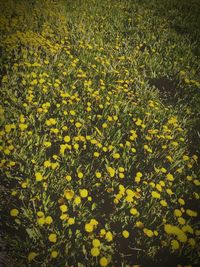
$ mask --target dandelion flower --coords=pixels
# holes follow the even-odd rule
[[[82,179],[83,177],[84,176],[82,172],[78,172],[78,178]]]
[[[161,197],[159,193],[155,191],[151,191],[153,192],[151,194],[153,198],[157,198],[157,199]]]
[[[57,258],[58,254],[58,252],[54,250],[54,251],[51,252],[51,257],[53,258]]]
[[[67,212],[68,208],[67,206],[63,204],[63,205],[60,206],[60,210],[64,213],[65,212]]]
[[[196,213],[198,212],[188,209],[186,210],[186,214],[190,216],[191,217],[195,217],[199,214]]]
[[[115,170],[111,167],[107,167],[107,170],[111,178],[113,178],[115,175]]]
[[[69,218],[68,220],[68,224],[71,225],[73,225],[75,223],[75,219],[73,218]]]
[[[41,173],[37,172],[35,175],[36,181],[42,181],[43,179],[43,177]]]
[[[19,212],[17,209],[13,209],[10,211],[10,215],[13,217],[14,217],[18,216]]]
[[[173,250],[177,250],[179,247],[179,242],[177,240],[173,240],[172,239],[171,244]]]
[[[93,226],[92,224],[88,223],[86,224],[85,225],[85,231],[89,233],[91,233],[92,232],[94,227]]]
[[[53,221],[53,220],[51,216],[47,216],[45,219],[45,223],[50,225]]]
[[[85,189],[79,189],[80,196],[83,198],[86,198],[88,195],[88,191]]]
[[[30,252],[28,255],[28,260],[29,262],[33,261],[38,254],[35,252]]]
[[[99,240],[100,239],[94,239],[92,242],[93,247],[99,247],[101,244]]]
[[[100,266],[104,267],[108,265],[108,261],[106,257],[102,257],[99,262]]]
[[[91,254],[92,256],[96,257],[100,254],[100,250],[97,248],[95,247],[91,249]]]
[[[124,238],[128,238],[129,236],[129,232],[126,230],[125,229],[122,233],[122,234]]]
[[[57,239],[57,235],[53,233],[51,234],[50,234],[48,238],[50,242],[55,243],[56,243]]]

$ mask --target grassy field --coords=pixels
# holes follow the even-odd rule
[[[1,0],[0,5],[0,43],[1,67],[0,71],[1,157],[1,180],[0,199],[1,207],[0,266],[32,267],[88,267],[97,266],[120,267],[187,267],[199,266],[200,262],[200,160],[200,45],[200,1],[196,0],[151,0],[106,0],[77,1],[63,0],[37,0],[27,1]]]

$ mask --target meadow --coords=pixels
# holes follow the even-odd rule
[[[56,0],[31,1],[19,0],[2,1],[0,3],[0,95],[1,103],[0,107],[1,127],[0,133],[1,173],[0,204],[1,209],[0,266],[11,267],[86,267],[98,266],[119,267],[191,267],[200,265],[200,167],[200,48],[200,2],[196,0],[154,0],[150,1],[144,0],[89,0]]]

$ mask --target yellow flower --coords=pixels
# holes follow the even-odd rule
[[[49,161],[45,161],[44,164],[45,169],[47,167],[51,167],[51,162]]]
[[[58,254],[58,252],[54,250],[54,251],[51,252],[51,257],[53,258],[57,258]]]
[[[107,170],[111,178],[113,178],[115,175],[115,170],[111,167],[107,167]]]
[[[162,190],[162,188],[160,184],[156,184],[156,189],[161,192]]]
[[[43,177],[41,173],[37,172],[35,175],[36,181],[42,181],[43,179]]]
[[[177,217],[181,217],[182,216],[182,212],[178,209],[175,209],[174,211],[174,215]]]
[[[85,231],[89,233],[92,232],[94,227],[93,226],[91,223],[87,223],[86,225],[85,223]]]
[[[166,176],[167,180],[170,181],[174,181],[174,178],[172,174],[168,173]]]
[[[72,177],[69,175],[68,175],[65,177],[68,182],[71,181]]]
[[[137,172],[136,175],[136,176],[141,178],[143,176],[141,172]]]
[[[81,203],[81,199],[78,195],[76,198],[75,196],[74,202],[77,206],[78,205]]]
[[[160,198],[161,196],[158,192],[154,191],[153,190],[151,194],[153,198]]]
[[[96,257],[100,254],[100,250],[97,248],[95,247],[91,249],[91,254],[92,256]]]
[[[133,197],[131,195],[127,195],[126,197],[126,201],[130,203],[134,201]]]
[[[77,113],[73,110],[70,110],[70,114],[73,116]]]
[[[119,159],[120,158],[120,154],[118,153],[114,153],[113,156],[114,159]]]
[[[28,125],[26,124],[21,123],[20,125],[19,123],[19,127],[21,131],[23,131],[28,128]]]
[[[82,179],[83,177],[84,176],[82,172],[78,172],[78,178]]]
[[[187,242],[187,236],[182,230],[181,232],[177,234],[177,238],[180,242],[185,243]]]
[[[95,175],[97,178],[101,178],[101,176],[102,176],[100,172],[96,172]]]
[[[30,262],[35,259],[35,258],[38,254],[39,253],[31,252],[28,254],[28,261]]]
[[[38,217],[37,221],[39,225],[44,225],[45,223],[45,218],[43,217],[39,218]]]
[[[119,178],[123,179],[125,177],[124,173],[119,173]]]
[[[130,212],[132,215],[137,215],[138,213],[138,212],[136,208],[132,208],[131,207]]]
[[[101,229],[100,231],[100,235],[103,236],[106,234],[106,230],[105,229]]]
[[[120,167],[118,168],[119,172],[123,172],[122,173],[126,170],[122,167]]]
[[[68,224],[71,225],[73,225],[75,223],[75,219],[73,218],[69,218],[68,220]]]
[[[53,221],[52,217],[51,216],[47,216],[45,219],[45,223],[47,224],[51,224]]]
[[[171,189],[169,188],[167,189],[166,190],[167,194],[172,195],[173,193]]]
[[[185,201],[181,198],[179,198],[178,201],[180,205],[185,205]]]
[[[71,200],[74,196],[74,191],[72,190],[65,190],[64,193],[64,195],[67,200]]]
[[[126,230],[125,229],[122,233],[122,234],[124,238],[128,238],[129,236],[129,232]]]
[[[66,143],[70,142],[71,139],[70,136],[66,136],[65,135],[64,140]]]
[[[154,235],[152,230],[150,230],[146,228],[144,228],[143,231],[148,237],[152,237]]]
[[[144,226],[144,225],[141,221],[137,221],[135,225],[135,226],[139,228],[143,228]]]
[[[185,220],[184,218],[180,217],[178,219],[179,224],[184,225],[186,221]]]
[[[57,123],[56,119],[52,118],[50,118],[49,121],[51,125],[55,125]]]
[[[79,128],[83,125],[79,122],[76,122],[75,126],[77,127],[75,128]]]
[[[62,213],[62,215],[60,217],[61,220],[67,220],[69,217],[69,215],[65,213]]]
[[[48,238],[50,242],[55,243],[56,243],[57,239],[57,235],[53,233],[51,234],[50,234]]]
[[[99,240],[97,239],[95,239],[92,241],[93,247],[99,247],[101,244]]]
[[[88,195],[88,191],[85,189],[79,189],[80,196],[83,198],[86,198]]]
[[[195,217],[199,214],[196,213],[198,212],[188,209],[186,210],[186,214],[190,216],[191,217]]]
[[[100,154],[98,152],[94,152],[93,156],[94,154],[94,157],[99,157]]]
[[[45,141],[44,144],[45,147],[51,147],[51,142],[47,141]]]
[[[68,208],[67,206],[63,204],[63,205],[60,206],[60,210],[63,212],[67,212]]]
[[[113,240],[113,236],[111,232],[109,231],[107,232],[105,237],[108,242],[112,241]]]
[[[13,209],[10,211],[10,215],[13,217],[14,217],[18,216],[19,212],[17,209]]]
[[[108,265],[108,261],[106,257],[102,257],[99,262],[100,266],[104,267]]]
[[[166,201],[165,200],[161,200],[160,203],[163,207],[166,207],[168,205]]]
[[[179,248],[179,242],[176,240],[172,240],[171,243],[172,249],[175,250]]]

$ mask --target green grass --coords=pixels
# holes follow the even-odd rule
[[[1,242],[5,252],[0,255],[0,263],[6,266],[89,266],[197,266],[199,262],[199,200],[200,196],[199,163],[200,84],[199,75],[199,58],[198,1],[150,1],[62,1],[10,1],[0,3],[1,14],[0,18],[1,90],[1,197],[2,233]]]

